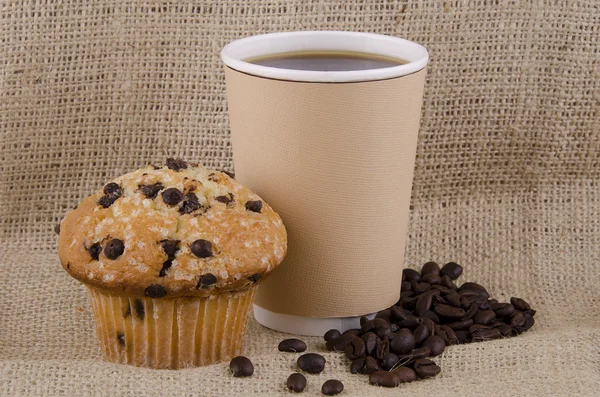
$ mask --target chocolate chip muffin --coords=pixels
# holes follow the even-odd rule
[[[257,285],[283,260],[287,249],[286,230],[278,214],[259,197],[226,173],[208,170],[200,165],[170,158],[164,167],[150,166],[121,176],[107,184],[97,193],[83,200],[77,208],[66,214],[59,227],[59,256],[63,267],[72,276],[86,285],[90,292],[98,336],[103,350],[110,361],[154,368],[178,368],[205,365],[240,354],[249,311]]]

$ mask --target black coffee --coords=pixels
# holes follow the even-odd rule
[[[365,70],[385,68],[406,64],[408,62],[401,59],[374,54],[358,52],[341,52],[321,51],[307,52],[300,51],[294,52],[281,53],[246,59],[245,61],[253,64],[275,68],[312,71],[350,71]]]

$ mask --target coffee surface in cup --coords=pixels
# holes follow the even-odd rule
[[[246,59],[245,61],[253,64],[270,67],[285,69],[313,71],[351,71],[377,69],[398,66],[409,62],[401,59],[376,54],[359,52],[312,51],[299,51],[297,52],[290,52],[280,53]]]

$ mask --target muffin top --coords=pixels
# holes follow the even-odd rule
[[[210,171],[200,165],[170,158],[164,167],[149,166],[114,179],[95,194],[83,200],[78,207],[66,214],[59,226],[59,255],[62,266],[73,277],[86,284],[106,291],[133,296],[145,296],[154,298],[188,296],[208,296],[226,292],[246,289],[258,282],[281,263],[287,251],[286,230],[279,215],[258,196],[224,172]]]

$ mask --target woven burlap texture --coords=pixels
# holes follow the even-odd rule
[[[86,291],[60,268],[52,228],[63,213],[111,177],[172,155],[202,161],[210,167],[232,169],[223,73],[218,54],[223,45],[236,38],[259,33],[292,30],[325,29],[368,31],[404,37],[426,45],[430,53],[406,255],[407,265],[415,267],[428,260],[455,260],[466,266],[463,278],[487,285],[496,298],[524,297],[539,311],[533,330],[517,338],[448,348],[437,360],[443,371],[436,379],[411,383],[392,390],[369,386],[364,376],[350,375],[344,355],[324,352],[328,363],[323,374],[308,376],[306,395],[320,395],[320,385],[329,377],[344,381],[346,396],[447,395],[595,395],[600,385],[600,293],[594,283],[600,282],[600,28],[600,11],[596,0],[568,1],[246,1],[58,1],[8,0],[0,3],[0,354],[0,395],[7,396],[245,396],[286,395],[284,381],[295,368],[296,355],[277,352],[277,343],[287,335],[268,330],[251,321],[244,350],[256,367],[252,379],[231,378],[224,365],[178,371],[154,371],[110,364],[100,354]],[[310,351],[322,351],[323,343],[317,338],[306,338]]]

